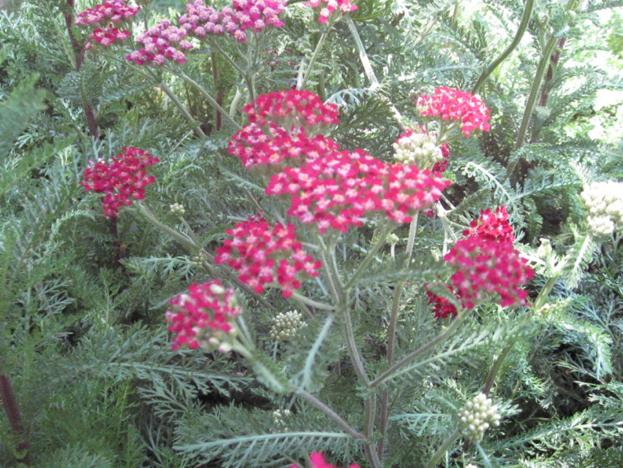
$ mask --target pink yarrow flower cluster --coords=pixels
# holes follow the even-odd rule
[[[226,7],[219,11],[210,6],[206,6],[203,0],[196,0],[188,3],[186,7],[186,14],[178,19],[181,26],[197,37],[202,38],[208,35],[218,35],[229,34],[236,40],[240,42],[246,41],[246,29],[252,29],[256,33],[270,26],[280,28],[285,24],[279,19],[279,15],[285,10],[286,2],[277,0],[234,0],[231,7]]]
[[[144,32],[135,42],[143,44],[144,48],[132,52],[126,56],[126,59],[133,62],[138,65],[143,65],[151,63],[158,66],[164,65],[168,60],[181,64],[187,61],[184,51],[187,51],[193,48],[192,44],[185,38],[189,35],[186,29],[178,27],[172,24],[170,20],[163,20],[153,27]]]
[[[302,279],[319,276],[321,261],[314,261],[312,257],[303,250],[301,243],[295,240],[295,225],[289,224],[285,226],[279,223],[272,226],[263,218],[252,217],[245,221],[237,224],[234,229],[229,229],[225,232],[234,238],[226,240],[223,246],[216,250],[215,264],[225,263],[231,267],[239,273],[239,279],[259,293],[263,292],[266,285],[277,284],[281,287],[283,297],[291,297],[293,290],[300,288]]]
[[[180,294],[169,301],[170,310],[166,312],[166,321],[170,324],[167,329],[175,335],[171,349],[188,348],[193,349],[200,348],[210,351],[217,349],[222,352],[230,351],[232,341],[236,332],[235,323],[235,317],[241,313],[241,309],[236,300],[233,289],[223,287],[218,279],[202,284],[196,283],[190,286],[187,293]]]
[[[92,25],[101,26],[110,23],[115,23],[124,21],[136,15],[141,7],[132,7],[128,6],[126,1],[120,0],[106,1],[82,12],[77,15],[75,25]]]
[[[480,131],[485,132],[490,130],[489,119],[490,121],[489,110],[482,101],[474,96],[470,93],[445,87],[440,87],[435,90],[435,95],[421,95],[416,101],[416,109],[422,116],[435,117],[440,117],[444,120],[452,120],[460,122],[461,131],[468,138],[473,131]]]
[[[261,96],[252,103],[243,108],[248,116],[249,123],[232,137],[228,149],[229,153],[240,158],[246,168],[260,167],[271,174],[283,169],[285,163],[292,165],[299,165],[308,160],[313,160],[337,151],[338,145],[332,140],[319,134],[329,126],[339,122],[335,105],[323,103],[318,96],[309,91],[288,90],[274,92]]]
[[[131,205],[133,200],[140,200],[145,198],[145,188],[155,181],[155,177],[147,175],[146,169],[160,161],[140,148],[124,148],[123,152],[112,158],[112,163],[97,162],[94,166],[85,171],[84,181],[80,182],[87,192],[92,191],[106,194],[102,201],[104,216],[116,218],[121,207]]]
[[[78,14],[76,20],[75,24],[84,27],[94,27],[92,34],[87,38],[91,41],[84,46],[86,50],[91,49],[95,43],[103,47],[108,47],[112,45],[116,42],[122,42],[131,36],[131,31],[117,28],[113,24],[127,21],[137,14],[141,7],[131,7],[121,0],[114,0],[99,4]]]
[[[443,190],[449,185],[451,181],[441,179],[441,175],[419,170],[416,166],[406,166],[400,163],[388,164],[374,158],[363,150],[357,149],[352,152],[345,151],[335,152],[318,159],[309,161],[299,168],[287,167],[280,173],[273,175],[266,189],[266,193],[272,195],[283,195],[291,197],[291,206],[287,214],[296,217],[305,224],[315,223],[321,234],[330,228],[345,232],[352,226],[362,225],[362,218],[367,214],[379,212],[398,223],[406,223],[411,221],[414,214],[431,206],[439,199]]]
[[[307,160],[313,160],[337,150],[339,146],[331,139],[318,134],[311,138],[307,136],[306,130],[302,127],[296,131],[288,131],[274,122],[269,122],[267,126],[271,136],[255,123],[249,124],[235,134],[230,141],[228,147],[229,154],[237,156],[246,168],[250,168],[258,166],[271,166],[271,173],[280,170],[285,166],[281,163],[285,161],[290,165]]]
[[[327,462],[326,461],[324,456],[321,452],[317,452],[310,455],[310,461],[313,468],[340,468]],[[355,464],[351,464],[348,468],[361,468]],[[300,468],[299,466],[295,465],[291,465],[290,468]]]
[[[285,90],[272,92],[259,97],[252,103],[244,107],[244,112],[247,112],[249,123],[254,123],[261,127],[265,127],[268,123],[272,121],[289,130],[291,127],[298,128],[304,127],[311,132],[316,133],[331,125],[339,123],[337,116],[337,106],[333,104],[326,104],[316,95],[312,91],[298,90]]]
[[[349,1],[351,0],[311,0],[305,3],[305,5],[320,9],[318,22],[322,23],[326,23],[331,15],[336,12],[347,13],[355,11],[359,8],[357,6]]]
[[[452,285],[447,287],[454,292],[465,308],[471,309],[477,304],[496,298],[501,306],[527,306],[528,292],[521,288],[535,275],[533,269],[527,266],[527,262],[514,247],[514,237],[505,207],[498,207],[494,213],[490,210],[482,211],[479,220],[470,224],[470,228],[464,231],[466,238],[460,239],[443,259],[456,270],[450,279]],[[448,310],[456,315],[444,302],[429,295],[429,302],[435,305],[434,311],[436,315],[448,314]]]

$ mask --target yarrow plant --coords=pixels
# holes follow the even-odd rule
[[[241,312],[232,288],[225,288],[218,279],[202,284],[194,284],[189,287],[188,292],[177,295],[169,301],[170,310],[166,312],[166,321],[170,324],[168,330],[175,335],[172,346],[174,350],[182,348],[195,349],[199,348],[209,351],[217,350],[224,352],[231,350],[233,338],[236,334],[235,319]]]
[[[234,229],[229,229],[225,232],[234,238],[225,241],[223,247],[217,248],[216,264],[225,263],[238,272],[240,281],[248,285],[259,293],[263,292],[266,285],[277,285],[282,289],[283,297],[290,297],[295,289],[300,288],[302,279],[318,276],[321,265],[321,261],[314,261],[312,257],[303,250],[301,244],[294,239],[296,234],[294,225],[290,224],[286,226],[279,224],[272,226],[263,218],[252,217],[246,221],[237,224]]]
[[[132,52],[126,56],[126,59],[133,62],[138,65],[143,65],[151,63],[158,66],[164,65],[168,59],[181,65],[187,61],[184,51],[187,51],[193,48],[192,44],[185,38],[188,34],[186,29],[173,25],[170,20],[166,19],[146,31],[136,39],[136,43],[143,44],[144,48]]]
[[[350,226],[361,226],[363,217],[377,212],[383,213],[390,219],[398,223],[410,222],[414,214],[429,207],[439,200],[442,192],[451,182],[436,174],[432,174],[428,171],[421,171],[415,166],[406,166],[400,163],[388,164],[374,158],[358,148],[352,152],[346,151],[336,152],[308,163],[298,168],[285,167],[284,171],[272,177],[266,189],[267,194],[291,197],[290,208],[288,214],[297,218],[305,224],[314,223],[321,234],[330,228],[343,232],[347,231]]]
[[[75,24],[79,26],[92,28],[93,32],[88,38],[91,40],[85,45],[85,49],[91,49],[95,43],[103,47],[109,47],[115,43],[124,41],[131,36],[131,32],[127,29],[119,30],[115,25],[129,22],[139,11],[141,7],[132,7],[122,0],[112,0],[97,5],[78,14],[76,18]]]
[[[231,7],[226,7],[219,11],[206,5],[202,0],[190,1],[186,6],[186,14],[177,19],[181,26],[200,39],[210,35],[217,35],[230,34],[237,42],[246,42],[246,30],[251,29],[255,34],[270,26],[280,29],[284,24],[279,18],[285,8],[286,3],[278,0],[234,0]]]
[[[482,393],[480,393],[471,400],[467,402],[463,408],[458,412],[459,426],[462,434],[468,439],[473,442],[478,443],[482,440],[487,429],[495,426],[499,426],[501,418],[497,411],[497,406],[493,404],[492,400]]]
[[[87,192],[91,191],[106,194],[102,201],[104,216],[116,218],[121,207],[131,205],[134,200],[141,200],[145,198],[145,188],[155,182],[155,178],[146,172],[149,167],[158,164],[159,160],[140,148],[124,148],[123,152],[112,158],[111,164],[99,161],[85,171],[84,180],[80,183]]]
[[[448,166],[448,159],[450,155],[448,143],[438,144],[436,135],[431,134],[427,134],[423,128],[419,132],[409,128],[405,134],[401,134],[394,144],[394,159],[399,162],[408,165],[415,165],[422,169],[428,169],[432,172],[444,173]]]
[[[589,213],[587,220],[588,226],[590,231],[597,235],[607,235],[623,227],[623,183],[609,181],[607,182],[595,182],[589,185],[582,191],[581,196]]]
[[[473,308],[478,304],[496,297],[502,307],[518,305],[526,306],[528,293],[522,288],[534,275],[533,269],[527,265],[528,260],[522,257],[514,247],[514,236],[505,207],[499,207],[493,213],[490,209],[482,211],[479,220],[471,222],[470,228],[462,232],[466,237],[457,241],[454,247],[445,255],[444,260],[456,270],[450,279],[453,286],[447,288],[453,291],[467,309]],[[434,313],[439,319],[457,313],[453,305],[433,294],[429,294],[429,302],[434,305]]]
[[[487,132],[490,128],[489,120],[490,120],[489,110],[483,102],[470,93],[445,87],[440,87],[435,90],[434,95],[421,95],[416,101],[416,108],[422,117],[439,117],[445,121],[450,120],[459,122],[460,128],[465,137],[469,137],[475,131]]]

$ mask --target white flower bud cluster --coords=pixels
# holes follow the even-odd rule
[[[208,261],[208,258],[206,254],[202,252],[199,252],[191,257],[191,264],[198,266],[203,264]]]
[[[477,443],[482,440],[487,429],[492,426],[498,426],[500,422],[501,417],[497,412],[497,406],[492,404],[492,400],[488,398],[485,394],[480,393],[471,400],[467,402],[463,408],[458,413],[460,431],[466,438],[473,442]]]
[[[273,411],[273,423],[277,431],[282,430],[289,430],[288,420],[292,417],[292,413],[289,409],[279,410],[280,409]]]
[[[610,181],[606,182],[596,182],[585,188],[581,195],[589,214],[587,221],[589,230],[594,233],[600,235],[604,235],[611,234],[617,228],[623,227],[623,183]]]
[[[436,144],[436,138],[432,135],[413,132],[412,134],[402,137],[393,144],[394,152],[394,159],[399,162],[406,165],[415,165],[421,169],[430,169],[436,163],[443,159],[443,155],[441,149]]]
[[[185,214],[185,210],[184,206],[178,203],[175,203],[170,205],[170,210],[174,215],[181,216]]]
[[[470,463],[471,464],[466,465],[465,468],[479,468],[475,465]]]
[[[273,320],[273,324],[270,331],[270,335],[273,340],[279,342],[284,342],[294,337],[300,329],[307,326],[301,313],[297,311],[289,311],[284,313],[280,313],[275,316]]]

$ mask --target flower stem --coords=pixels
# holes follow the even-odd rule
[[[381,86],[375,74],[361,38],[358,33],[357,29],[351,17],[346,14],[345,20],[357,47],[362,64],[366,75],[371,84],[370,91],[374,91]],[[402,116],[398,110],[393,104],[387,96],[381,94],[382,99],[388,104],[392,113],[392,116],[403,131],[406,131],[406,126],[404,125]]]
[[[22,424],[21,417],[11,382],[10,377],[5,375],[0,375],[0,398],[10,426],[14,436],[20,441],[17,447],[17,451],[21,453],[19,460],[27,466],[31,466],[30,451],[29,437]]]
[[[392,231],[394,227],[391,223],[387,223],[382,229],[375,244],[368,252],[366,256],[357,268],[344,287],[344,291],[347,292],[352,288],[359,276],[363,273],[380,249],[384,244],[386,240],[387,235]]]
[[[459,326],[463,321],[467,315],[467,311],[461,311],[458,315],[445,330],[429,342],[419,348],[402,359],[380,375],[369,384],[369,388],[374,388],[384,381],[390,378],[398,371],[414,360],[419,356],[429,351],[439,344],[447,340],[450,336]]]
[[[229,124],[237,130],[240,130],[242,127],[234,120],[230,116],[207,91],[205,88],[198,83],[183,72],[172,72],[181,78],[192,86],[196,88],[206,99],[223,117]]]
[[[460,431],[457,429],[448,437],[435,453],[426,465],[425,468],[434,468],[437,464],[439,460],[443,455],[452,445],[460,436]]]
[[[534,6],[535,0],[527,0],[521,20],[517,31],[511,43],[482,73],[478,79],[472,90],[473,95],[477,92],[487,79],[493,72],[513,51],[519,44],[527,28],[532,12]]]
[[[364,439],[367,437],[360,433],[353,428],[332,409],[305,390],[301,389],[296,389],[296,395],[307,401],[335,422],[347,433],[358,439]]]
[[[309,78],[318,55],[330,31],[330,26],[322,32],[322,33],[314,51],[306,68],[304,75],[303,74],[303,70],[302,68],[297,79],[297,85],[296,89],[299,90],[304,89],[306,85]]]
[[[331,311],[335,311],[335,307],[327,304],[315,301],[307,297],[297,293],[293,291],[292,294],[292,298],[305,304],[318,309]]]

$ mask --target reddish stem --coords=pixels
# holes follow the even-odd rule
[[[564,47],[567,38],[560,38],[557,42],[554,52],[550,55],[550,63],[546,74],[539,103],[539,106],[542,107],[546,106],[548,101],[549,95],[548,86],[548,82],[552,80],[554,72],[554,69],[558,64],[562,50]]]
[[[18,452],[24,453],[23,459],[18,460],[28,466],[31,466],[30,452],[29,447],[29,437],[22,425],[20,413],[13,390],[10,378],[4,375],[0,375],[0,396],[4,410],[7,416],[12,432],[17,438],[21,440],[17,448]]]
[[[72,29],[74,22],[73,16],[74,8],[74,0],[66,0],[69,7],[63,12],[70,42],[74,53],[75,65],[75,70],[79,72],[84,61],[84,49],[73,34]],[[93,108],[85,102],[83,102],[83,109],[86,118],[90,136],[94,138],[99,138],[99,129]]]

